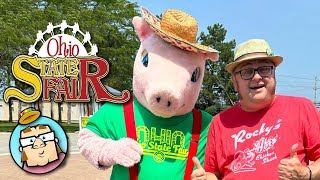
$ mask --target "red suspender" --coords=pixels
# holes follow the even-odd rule
[[[184,180],[190,180],[194,164],[193,165],[192,157],[196,156],[197,151],[198,147],[198,143],[200,136],[201,129],[202,123],[202,116],[200,111],[195,109],[192,110],[193,114],[193,120],[192,137],[190,143],[189,151],[186,166],[184,177]]]
[[[127,137],[131,138],[137,141],[135,124],[134,115],[133,101],[133,97],[131,97],[131,98],[128,102],[123,105],[124,109],[124,115],[126,127]],[[130,180],[138,180],[138,166],[136,163],[135,165],[129,168],[129,172]]]
[[[184,177],[184,180],[189,180],[191,176],[193,168],[193,164],[192,159],[193,156],[196,156],[198,146],[198,142],[200,137],[200,133],[202,124],[202,119],[201,112],[195,109],[192,110],[193,114],[193,120],[192,137],[190,143],[189,151],[186,166]],[[126,127],[127,135],[127,137],[137,140],[134,116],[133,100],[133,96],[129,101],[123,105],[124,109],[124,115]],[[138,167],[136,163],[134,166],[129,168],[129,172],[130,180],[138,180]]]

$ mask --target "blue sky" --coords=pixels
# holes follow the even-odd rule
[[[163,13],[168,9],[176,9],[184,11],[192,15],[198,20],[199,26],[199,31],[198,36],[201,31],[207,33],[207,27],[216,23],[221,23],[227,30],[226,42],[235,38],[237,45],[251,38],[262,38],[268,41],[275,54],[283,56],[284,61],[277,69],[276,78],[277,76],[277,94],[283,94],[307,97],[313,101],[314,97],[315,77],[318,76],[317,95],[317,101],[320,102],[320,43],[320,19],[319,21],[320,13],[319,9],[320,5],[320,1],[312,0],[307,1],[287,0],[270,0],[266,1],[258,0],[245,0],[237,1],[233,0],[215,1],[204,0],[192,1],[158,0],[159,1],[141,0],[131,0],[131,2],[137,2],[139,6],[144,6],[154,14],[159,14]]]

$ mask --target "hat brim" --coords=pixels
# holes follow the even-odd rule
[[[172,45],[180,48],[184,50],[190,51],[198,53],[209,54],[218,54],[219,52],[217,50],[207,46],[196,43],[192,43],[180,38],[180,37],[174,35],[161,29],[161,23],[160,19],[159,19],[148,11],[148,10],[143,7],[141,7],[141,11],[144,19],[150,26],[158,36],[167,42],[171,43]],[[218,60],[218,56],[212,56],[216,58],[210,60],[214,60],[214,61]],[[209,55],[208,55],[208,57],[213,57]]]
[[[25,124],[23,125],[28,124],[29,124],[39,118],[40,114],[40,112],[38,111],[32,111],[30,112],[29,112],[25,114],[22,116],[21,117],[19,120],[19,124]]]
[[[235,68],[240,64],[247,61],[257,60],[261,59],[261,60],[263,59],[268,60],[274,63],[275,67],[276,67],[283,61],[283,57],[279,56],[263,56],[259,57],[260,56],[256,57],[250,57],[241,59],[241,60],[230,63],[225,66],[225,70],[226,70],[230,73],[232,74]]]

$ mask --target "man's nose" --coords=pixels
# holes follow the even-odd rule
[[[254,73],[254,75],[252,79],[254,79],[258,80],[262,79],[262,76],[259,74],[258,70],[255,70]]]
[[[45,147],[45,143],[39,138],[37,138],[34,143],[32,147],[35,149],[42,148],[40,147]]]

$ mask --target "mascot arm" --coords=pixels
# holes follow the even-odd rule
[[[78,146],[82,155],[92,164],[99,169],[107,169],[112,166],[118,164],[126,167],[130,167],[139,162],[141,158],[142,153],[142,149],[138,143],[132,139],[128,138],[122,138],[118,140],[105,139],[97,135],[91,131],[87,129],[82,129],[79,134]]]

